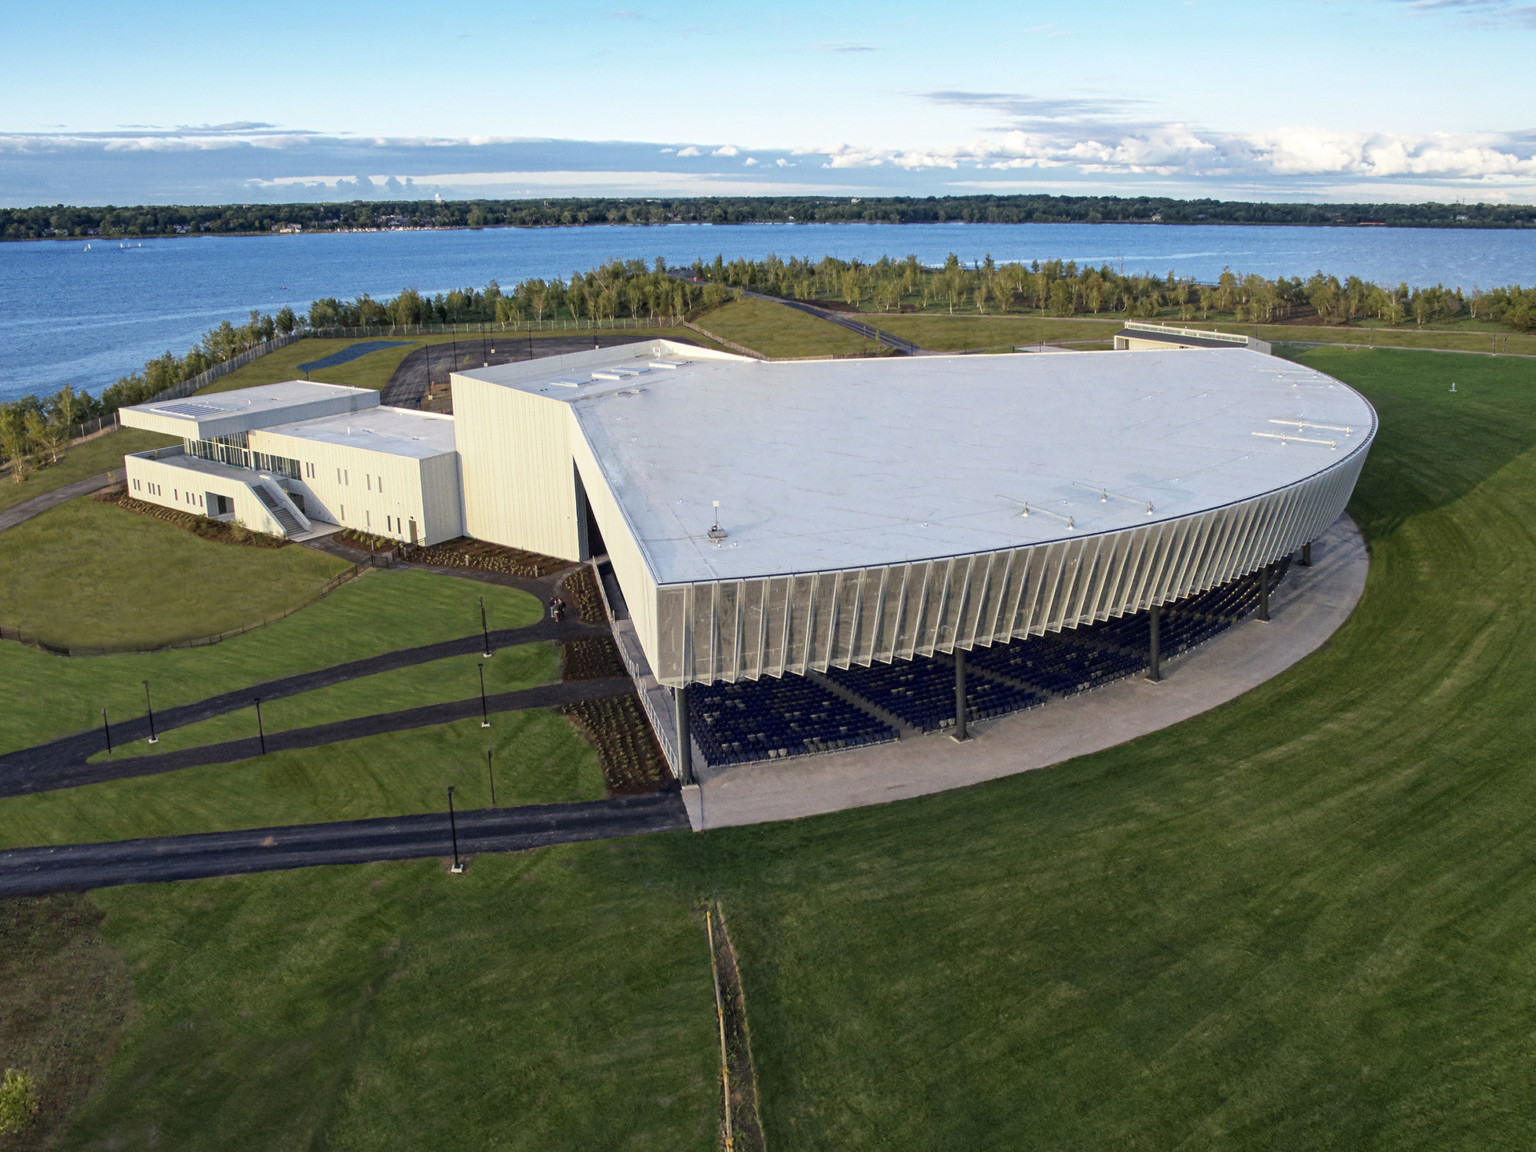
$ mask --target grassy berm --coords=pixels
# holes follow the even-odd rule
[[[718,1050],[699,900],[716,897],[727,911],[740,961],[768,1146],[775,1149],[1525,1149],[1535,1128],[1536,999],[1536,710],[1536,532],[1536,371],[1529,362],[1407,352],[1316,350],[1306,361],[1361,388],[1380,410],[1383,428],[1352,505],[1373,555],[1365,599],[1329,645],[1272,682],[1196,720],[1077,762],[959,792],[788,824],[572,846],[477,860],[458,878],[430,860],[97,892],[104,934],[133,971],[140,1014],[62,1148],[716,1148]]]

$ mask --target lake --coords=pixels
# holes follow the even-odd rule
[[[55,391],[67,383],[94,392],[168,349],[181,355],[209,328],[226,319],[241,323],[252,309],[274,311],[286,303],[301,312],[317,297],[391,296],[411,285],[428,294],[498,280],[505,289],[524,278],[566,276],[616,258],[691,264],[696,258],[830,255],[867,261],[914,254],[925,263],[941,263],[951,251],[969,263],[990,254],[998,262],[1055,259],[1212,281],[1227,267],[1238,273],[1306,277],[1316,270],[1383,283],[1464,287],[1536,283],[1536,231],[1149,225],[825,224],[727,226],[591,227],[233,237],[177,237],[134,241],[50,241],[0,244],[0,400]]]

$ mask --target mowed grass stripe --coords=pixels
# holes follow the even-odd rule
[[[543,607],[528,593],[464,578],[400,569],[372,571],[289,617],[208,647],[143,654],[64,658],[10,642],[0,642],[0,679],[9,706],[0,710],[0,752],[9,752],[77,731],[100,728],[103,705],[115,721],[144,715],[144,680],[150,680],[155,708],[191,703],[243,686],[480,632],[479,598],[483,596],[492,629],[524,627],[540,619]],[[201,630],[208,620],[199,614],[226,594],[223,585],[200,579],[180,588],[157,587],[145,595],[176,598],[176,607]],[[196,543],[204,558],[230,552],[244,564],[268,552],[203,541],[170,526],[153,522]],[[247,566],[230,579],[252,580],[262,569]],[[118,610],[132,614],[137,603],[124,600]],[[307,551],[292,546],[279,552]]]
[[[182,769],[170,772],[0,800],[0,848],[77,843],[446,811],[446,786],[454,785],[459,808],[491,807],[486,751],[493,748],[498,802],[502,806],[598,799],[606,794],[597,754],[557,711],[537,709],[495,715],[490,729],[482,729],[478,718],[439,726],[363,738],[315,748],[280,751],[229,764]]]
[[[453,657],[366,676],[300,694],[264,701],[261,724],[268,733],[332,723],[347,719],[478,697],[480,690],[480,665],[484,664],[486,694],[496,694],[559,681],[561,654],[557,643],[539,642],[500,649],[488,661],[480,653]],[[243,738],[257,734],[253,697],[250,707],[159,733],[159,742],[151,747],[144,739],[115,748],[111,757],[147,755]],[[91,758],[98,762],[108,759],[105,751]]]
[[[698,320],[698,325],[711,334],[738,343],[771,358],[813,357],[817,356],[873,354],[878,350],[873,342],[830,322],[781,304],[750,298],[732,302],[710,311]]]

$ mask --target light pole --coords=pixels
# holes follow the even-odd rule
[[[488,634],[488,625],[483,595],[478,598],[482,623],[484,657],[489,660],[492,655]]]
[[[264,734],[264,728],[261,711],[261,700],[259,697],[255,699],[255,711],[258,724],[258,732],[260,743],[261,754],[266,755],[266,748]]]
[[[453,863],[451,870],[455,875],[463,872],[463,866],[459,857],[456,832],[456,819],[453,802],[454,786],[449,785],[447,789],[447,795],[450,819],[450,825],[452,841]]]
[[[105,706],[101,710],[106,746],[106,750],[109,755],[112,753],[112,744],[107,716],[107,710]]]
[[[493,759],[493,748],[487,748],[487,760],[491,799],[491,808],[497,808],[494,774]]]
[[[146,707],[150,734],[148,740],[149,745],[158,743],[158,738],[155,731],[153,714],[150,696],[150,692],[148,681],[144,679],[143,684],[146,696]]]
[[[484,679],[484,664],[481,663],[477,665],[479,671],[480,687],[480,693],[482,708],[482,728],[490,728],[490,723],[488,717],[488,713]]]

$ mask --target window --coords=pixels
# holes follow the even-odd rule
[[[371,512],[365,510],[365,526],[371,528]]]
[[[256,470],[270,472],[292,479],[299,479],[301,471],[299,461],[292,459],[260,452],[252,452],[253,466]]]
[[[372,491],[372,479],[371,475],[366,475],[365,479],[369,491]]]
[[[384,489],[383,480],[382,476],[378,476],[378,492],[383,493]]]

